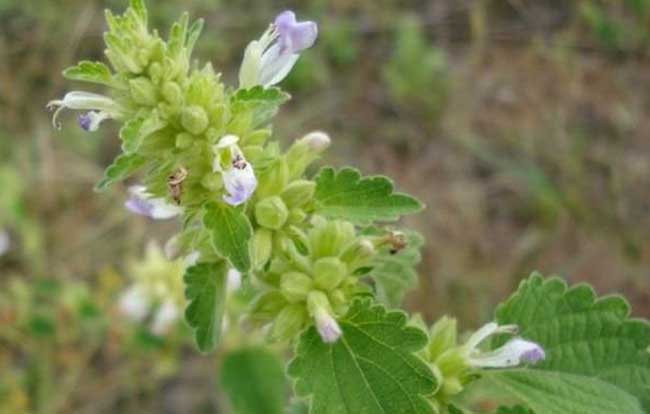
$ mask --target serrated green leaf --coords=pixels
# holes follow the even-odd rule
[[[184,276],[185,290],[185,295],[188,301],[188,305],[185,312],[185,317],[188,323],[194,330],[196,343],[202,352],[210,352],[215,348],[220,338],[222,326],[222,321],[226,296],[226,286],[228,266],[225,261],[213,263],[200,263],[187,269]]]
[[[229,354],[224,358],[221,370],[221,381],[223,388],[228,395],[234,414],[283,414],[285,404],[287,400],[287,380],[285,376],[283,363],[276,355],[264,348],[257,347],[240,349]]]
[[[222,202],[212,202],[205,205],[204,210],[203,222],[206,228],[210,231],[212,243],[216,251],[222,256],[228,259],[234,268],[243,273],[247,272],[250,268],[251,264],[250,251],[250,243],[253,232],[252,227],[244,212],[234,207]]]
[[[520,405],[515,406],[511,407],[502,406],[497,409],[497,414],[535,414],[533,411],[527,408]]]
[[[339,322],[344,335],[334,344],[325,344],[313,326],[300,337],[295,356],[289,367],[289,375],[295,379],[295,390],[299,397],[310,397],[310,414],[338,414],[343,413],[366,414],[429,414],[433,411],[425,397],[434,393],[438,385],[430,368],[414,354],[426,345],[427,337],[422,330],[407,325],[406,315],[400,311],[387,311],[383,306],[374,304],[368,299],[356,301],[347,314]]]
[[[280,89],[275,87],[267,88],[260,86],[256,86],[249,89],[240,89],[231,97],[231,105],[234,113],[240,113],[248,111],[252,111],[252,126],[257,127],[264,124],[276,114],[280,106],[290,99],[290,95]]]
[[[160,119],[157,113],[154,110],[148,117],[139,117],[133,118],[127,121],[120,130],[119,135],[122,142],[122,148],[125,153],[132,153],[136,152],[146,137],[165,127],[166,123]]]
[[[517,370],[492,371],[486,374],[486,378],[493,386],[519,399],[533,410],[537,414],[644,414],[637,399],[633,396],[613,385],[595,378],[561,372],[555,372],[540,370],[523,369]]]
[[[416,266],[420,262],[421,258],[420,250],[424,242],[423,236],[413,230],[406,233],[408,243],[407,247],[396,253],[392,253],[387,249],[379,253],[373,260],[370,265],[372,269],[370,273],[376,282],[376,294],[378,299],[383,303],[389,306],[396,306],[400,305],[406,293],[417,285],[418,277]]]
[[[120,154],[105,171],[104,176],[101,181],[96,184],[95,189],[98,191],[102,191],[115,183],[123,180],[127,178],[144,165],[146,161],[144,158],[137,154]]]
[[[394,188],[391,180],[383,176],[362,177],[358,170],[351,168],[344,168],[336,172],[331,166],[322,169],[316,178],[317,185],[314,199],[316,212],[328,217],[345,219],[358,224],[366,224],[376,221],[395,221],[402,215],[415,213],[421,211],[423,207],[418,200],[406,194],[393,192]]]
[[[104,64],[100,62],[82,61],[75,66],[68,68],[63,71],[63,76],[71,80],[76,80],[107,85],[111,85],[112,81],[112,75],[109,68]]]
[[[569,373],[593,377],[617,386],[638,398],[646,411],[650,410],[650,326],[646,320],[630,319],[630,307],[623,297],[615,296],[597,298],[591,286],[583,284],[568,288],[566,283],[558,278],[545,279],[537,274],[521,283],[518,291],[505,303],[498,307],[496,314],[497,321],[502,324],[517,324],[524,338],[538,342],[545,348],[547,360],[535,366],[535,369]]]

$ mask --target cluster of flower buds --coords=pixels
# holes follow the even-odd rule
[[[337,341],[342,333],[336,318],[346,313],[352,297],[367,291],[367,287],[359,282],[358,270],[367,264],[375,254],[375,247],[370,239],[358,236],[353,225],[343,221],[329,221],[316,216],[312,219],[312,226],[306,233],[296,227],[283,233],[276,233],[273,242],[278,252],[267,265],[269,270],[260,278],[265,290],[253,305],[252,318],[265,322],[273,322],[271,336],[276,339],[290,339],[307,326],[314,324],[323,340],[329,343]]]
[[[450,398],[460,393],[466,383],[470,381],[476,369],[503,368],[511,368],[526,364],[535,364],[545,359],[545,351],[539,344],[517,337],[518,329],[516,325],[499,325],[493,322],[487,324],[471,335],[465,343],[459,345],[457,323],[455,319],[444,316],[435,323],[429,333],[429,343],[423,354],[424,359],[429,362],[438,379],[439,388],[435,396],[436,402],[448,402]],[[502,346],[490,351],[484,351],[480,348],[488,339],[497,335],[508,335],[512,337]]]

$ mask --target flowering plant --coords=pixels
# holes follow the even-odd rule
[[[67,78],[106,86],[108,95],[73,90],[49,104],[57,127],[62,109],[80,110],[79,126],[93,132],[109,119],[120,123],[122,150],[97,186],[98,191],[138,174],[142,183],[131,187],[126,207],[134,213],[157,219],[181,218],[180,232],[165,246],[169,257],[184,257],[185,316],[201,352],[214,351],[223,335],[223,319],[229,300],[228,280],[238,279],[255,294],[240,319],[249,329],[263,329],[268,340],[295,345],[295,355],[288,368],[297,396],[308,400],[310,414],[366,413],[458,413],[467,408],[466,390],[484,387],[505,401],[524,404],[511,410],[503,406],[500,412],[573,413],[640,413],[650,408],[650,326],[644,321],[629,319],[629,307],[621,297],[596,298],[589,286],[568,287],[558,279],[535,275],[523,282],[517,294],[498,308],[495,319],[464,340],[459,340],[455,319],[443,317],[430,328],[419,318],[394,309],[414,282],[421,238],[415,231],[398,231],[388,224],[424,208],[414,197],[395,191],[392,181],[382,176],[363,177],[357,169],[324,167],[313,177],[305,171],[332,143],[328,135],[318,131],[306,134],[284,151],[272,137],[270,121],[289,95],[276,86],[287,76],[303,51],[314,45],[319,31],[315,22],[299,22],[292,11],[281,12],[265,32],[245,49],[237,88],[226,86],[210,64],[201,66],[190,58],[204,22],[191,22],[186,13],[172,27],[167,40],[148,28],[147,11],[141,0],[132,0],[129,9],[119,17],[107,12],[106,55],[111,67],[99,62],[84,61],[64,71]],[[144,283],[135,295],[124,297],[125,309],[145,309],[138,301]],[[171,304],[160,325],[177,316]]]

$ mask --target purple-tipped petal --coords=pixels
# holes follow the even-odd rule
[[[275,20],[275,25],[278,35],[278,42],[280,46],[281,54],[294,54],[310,47],[314,44],[318,34],[318,28],[316,23],[311,21],[297,22],[295,15],[292,11],[285,11],[278,15]]]
[[[545,359],[546,355],[544,349],[540,346],[535,346],[525,352],[521,356],[521,361],[523,362],[535,364]]]
[[[90,131],[92,124],[92,119],[90,115],[90,113],[87,113],[79,115],[78,122],[79,122],[79,126],[86,131]]]
[[[323,341],[323,342],[331,344],[337,342],[342,335],[342,331],[338,323],[335,318],[325,312],[321,312],[316,317],[316,324],[317,330]]]
[[[242,204],[248,200],[253,194],[257,186],[257,181],[252,166],[248,163],[243,161],[244,164],[239,164],[239,166],[234,166],[228,170],[222,173],[225,188],[228,193],[222,197],[229,204],[235,206]]]
[[[176,205],[170,204],[163,198],[156,198],[147,192],[145,187],[141,186],[132,186],[129,190],[131,196],[125,203],[125,207],[130,211],[136,214],[146,216],[155,219],[159,219],[163,220],[172,218],[182,214],[182,208]]]

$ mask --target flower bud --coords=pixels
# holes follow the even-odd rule
[[[163,84],[162,93],[165,99],[171,104],[179,105],[182,104],[182,91],[177,82],[168,81]]]
[[[153,106],[157,104],[158,100],[155,85],[148,79],[144,77],[139,77],[130,81],[129,80],[129,85],[132,99],[138,104],[142,105]]]
[[[293,304],[285,307],[277,316],[275,320],[271,334],[271,337],[276,340],[288,340],[294,338],[303,328],[308,320],[308,316],[303,305],[297,304]]]
[[[330,291],[337,287],[347,274],[347,266],[336,257],[326,257],[317,260],[314,264],[314,281],[316,286],[326,291]]]
[[[276,196],[271,197],[267,197],[256,204],[255,209],[255,218],[260,225],[267,228],[277,230],[283,227],[287,220],[289,214],[286,206],[280,197]]]
[[[296,180],[288,185],[281,194],[281,197],[289,208],[300,207],[311,201],[315,192],[316,183],[308,180]]]
[[[313,282],[311,278],[304,273],[294,272],[289,272],[282,275],[280,286],[281,292],[288,301],[292,303],[305,300],[310,291],[313,289]]]
[[[185,149],[189,148],[193,145],[195,141],[194,137],[190,134],[185,132],[183,132],[176,135],[175,144],[177,148],[181,149]]]
[[[457,323],[456,319],[447,316],[443,316],[432,326],[430,333],[430,341],[427,349],[428,355],[430,361],[436,361],[444,352],[457,346]]]
[[[370,259],[376,254],[376,250],[372,242],[365,238],[358,238],[351,243],[347,245],[341,254],[341,259],[348,264],[350,270],[352,271],[367,264]]]
[[[217,192],[223,188],[223,181],[220,174],[210,173],[205,174],[201,180],[201,185],[208,190],[213,192]]]
[[[318,158],[323,151],[328,147],[331,141],[327,133],[316,131],[308,134],[302,138],[295,141],[288,151],[286,156],[290,167],[290,178],[297,178],[301,176],[309,165]]]
[[[342,248],[355,238],[355,231],[354,227],[350,222],[338,221],[328,221],[314,228],[310,233],[310,239],[313,250],[312,255],[317,258],[321,257],[338,256]]]
[[[307,217],[307,215],[304,210],[300,209],[301,208],[297,208],[295,209],[291,209],[289,212],[288,222],[292,224],[299,224],[303,222]]]
[[[327,297],[323,292],[317,291],[313,291],[308,295],[307,302],[309,313],[315,320],[316,327],[323,341],[327,343],[335,343],[343,333],[337,321],[333,316],[330,303]]]
[[[320,153],[327,149],[331,145],[331,140],[328,134],[324,132],[320,131],[313,131],[302,138],[308,146],[312,151]]]
[[[259,228],[255,233],[253,241],[253,269],[260,269],[267,263],[271,256],[272,250],[272,235],[271,231],[263,228]]]
[[[287,161],[283,159],[278,159],[271,163],[268,168],[258,174],[259,183],[257,193],[259,197],[266,197],[276,195],[287,186],[289,179],[289,165]]]
[[[254,303],[252,305],[250,314],[253,319],[258,320],[269,320],[274,318],[287,304],[287,302],[283,295],[278,291],[271,291],[263,294],[255,299]]]
[[[183,107],[181,114],[181,123],[184,128],[191,133],[195,135],[198,135],[204,132],[207,128],[209,124],[209,120],[207,115],[205,111],[202,107],[195,105]]]

